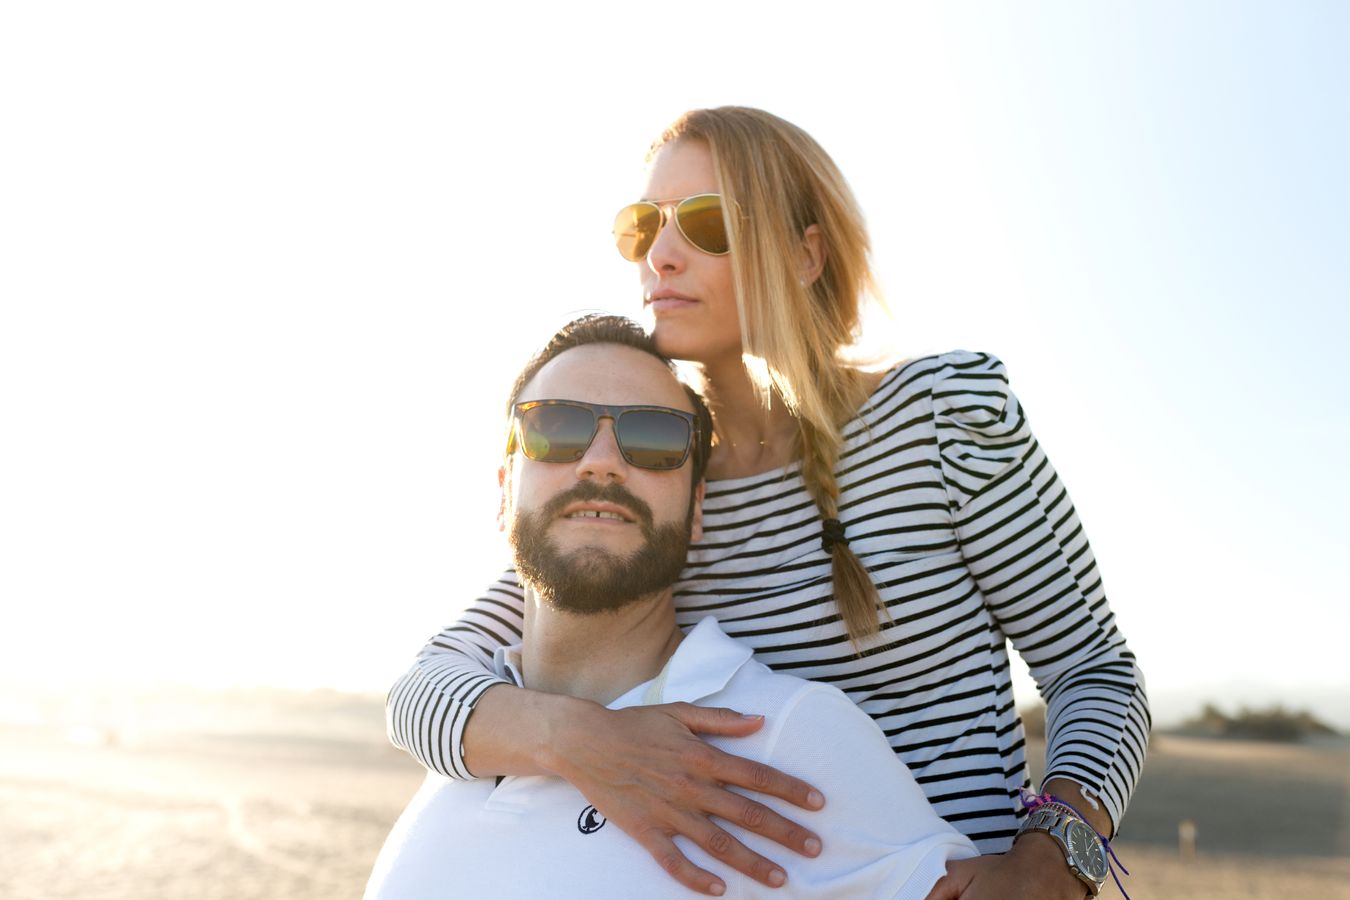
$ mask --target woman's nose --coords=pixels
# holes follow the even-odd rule
[[[675,214],[672,209],[664,221],[646,257],[646,265],[655,272],[666,273],[678,271],[683,268],[691,247],[680,232],[673,218]]]

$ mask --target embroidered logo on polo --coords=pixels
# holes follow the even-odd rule
[[[582,811],[578,819],[577,826],[581,834],[590,834],[596,832],[606,824],[607,820],[593,805],[588,805]]]

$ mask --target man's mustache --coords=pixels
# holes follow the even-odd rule
[[[653,526],[653,516],[650,506],[630,492],[620,484],[612,483],[602,486],[590,481],[579,481],[575,486],[557,495],[545,504],[541,512],[546,519],[558,518],[567,505],[577,502],[594,501],[611,503],[622,506],[631,512],[643,527],[650,530]]]

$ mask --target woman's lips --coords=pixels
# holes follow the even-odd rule
[[[672,292],[656,292],[648,300],[648,304],[656,314],[672,312],[691,307],[698,302],[692,298]]]

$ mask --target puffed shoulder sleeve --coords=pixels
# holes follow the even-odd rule
[[[492,672],[492,661],[496,648],[520,642],[523,626],[523,593],[513,570],[509,570],[464,612],[462,619],[433,636],[416,658],[412,668],[391,688],[386,700],[386,723],[390,742],[413,755],[427,769],[451,778],[473,778],[463,761],[463,732],[475,703],[489,687],[507,682]]]
[[[1067,491],[1030,429],[1024,409],[1010,389],[1004,364],[987,354],[957,352],[939,358],[931,393],[941,469],[962,554],[994,620],[1028,665],[1047,707],[1047,755],[1045,780],[1065,776],[1096,793],[1117,826],[1140,774],[1151,724],[1142,674],[1115,621],[1092,549]]]
[[[1009,389],[1005,366],[1001,361],[990,355],[957,351],[939,357],[940,366],[935,373],[931,394],[944,481],[954,510],[962,508],[1011,465],[1017,462],[1031,437],[1018,401]]]

